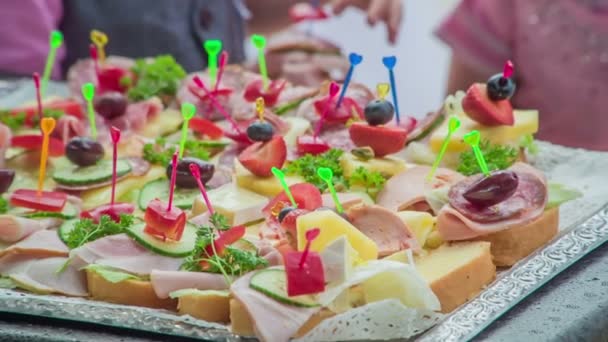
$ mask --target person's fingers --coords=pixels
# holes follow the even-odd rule
[[[388,10],[387,5],[389,5],[391,1],[389,0],[370,0],[369,7],[367,11],[367,19],[369,24],[373,26],[379,21],[384,19],[387,15]]]
[[[389,41],[391,44],[395,44],[402,24],[403,14],[403,6],[401,0],[393,0],[391,6],[387,22],[387,28],[389,37]]]

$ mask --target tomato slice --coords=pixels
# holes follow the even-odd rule
[[[322,199],[320,191],[313,185],[309,183],[300,183],[289,186],[289,188],[299,209],[304,209],[312,211],[322,206]],[[284,202],[291,207],[291,203],[287,195],[283,191],[270,201],[262,210],[265,214],[271,214],[272,208],[276,206],[278,202]]]
[[[21,207],[40,211],[59,212],[62,210],[67,200],[67,194],[62,192],[58,192],[42,191],[39,196],[37,190],[27,189],[18,189],[11,194],[10,199],[10,205],[17,207]]]
[[[122,84],[121,81],[124,77],[130,77],[134,82],[134,75],[131,71],[115,66],[109,65],[105,65],[100,71],[98,78],[99,85],[98,86],[98,94],[110,91],[125,92],[128,88],[128,86]]]
[[[336,108],[337,102],[337,97],[335,97],[330,99],[326,97],[325,98],[317,100],[314,103],[315,110],[319,116],[325,114],[324,122],[331,123],[339,123],[344,124],[350,119],[354,117],[358,119],[364,119],[363,110],[355,100],[349,97],[344,97],[340,106],[337,110]],[[325,112],[327,106],[329,106],[327,112]]]
[[[309,135],[299,136],[297,139],[297,150],[298,154],[302,155],[307,154],[317,155],[325,152],[329,150],[330,146],[324,141],[320,138]]]
[[[43,103],[43,108],[46,109],[61,111],[68,115],[74,116],[80,119],[84,118],[84,113],[83,108],[81,104],[75,100],[71,99],[57,99]],[[37,105],[33,105],[27,107],[15,108],[11,110],[11,114],[16,115],[21,113],[25,114],[25,124],[30,127],[34,126],[34,122],[36,122],[38,117],[38,109]]]
[[[155,199],[150,201],[145,212],[144,220],[146,223],[144,230],[147,234],[154,236],[164,241],[168,239],[174,241],[180,241],[186,224],[186,213],[177,207],[172,207],[171,210],[167,211],[167,204],[158,199]]]
[[[211,121],[203,118],[197,117],[193,117],[189,122],[189,128],[196,132],[200,134],[205,135],[212,139],[219,139],[225,134],[221,128]]]
[[[215,239],[214,244],[215,252],[221,255],[223,252],[226,246],[230,245],[236,242],[240,239],[245,235],[246,229],[244,225],[238,225],[240,226],[235,226],[226,231],[220,232],[220,235]],[[206,251],[208,255],[214,255],[213,251],[213,247],[209,246],[206,247]]]
[[[255,102],[257,98],[261,97],[264,98],[265,106],[270,107],[274,106],[277,102],[280,95],[287,83],[285,80],[277,80],[271,81],[266,90],[264,90],[263,83],[264,82],[260,79],[253,81],[247,85],[244,94],[244,98],[249,102]]]
[[[23,148],[27,150],[38,150],[41,148],[43,140],[43,136],[36,134],[25,135],[13,136],[11,139],[11,146],[16,147]],[[64,155],[65,151],[65,147],[63,141],[54,137],[49,137],[49,155],[55,157]]]
[[[106,215],[110,217],[113,221],[118,222],[120,221],[120,214],[131,214],[135,211],[135,206],[130,203],[120,203],[108,204],[103,205],[91,210],[82,212],[81,214],[81,218],[87,218],[92,220],[96,223],[98,223],[102,215]]]

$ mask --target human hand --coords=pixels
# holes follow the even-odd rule
[[[403,7],[402,0],[334,0],[331,1],[333,8],[335,14],[341,14],[348,6],[355,6],[367,12],[367,20],[370,26],[374,26],[378,21],[382,21],[386,23],[389,42],[393,44],[396,42],[397,36],[402,22],[403,12]]]

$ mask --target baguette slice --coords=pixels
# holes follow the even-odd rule
[[[131,279],[116,283],[109,282],[97,273],[91,270],[86,270],[88,287],[88,291],[92,299],[118,304],[139,306],[152,308],[166,309],[176,311],[177,300],[173,299],[161,299],[157,297],[153,289],[151,282]]]
[[[230,294],[226,291],[196,291],[178,297],[177,312],[181,315],[187,314],[194,317],[208,322],[223,323],[228,323],[230,320]]]
[[[430,284],[431,288],[440,301],[442,313],[448,313],[475,296],[488,284],[495,278],[496,268],[492,261],[490,250],[490,243],[482,241],[478,242],[464,242],[446,243],[424,255],[419,256],[415,261],[416,267],[426,281]]]
[[[543,215],[528,224],[512,228],[476,238],[477,241],[487,241],[491,243],[491,252],[496,266],[511,266],[545,244],[557,235],[559,223],[559,211],[557,207],[545,211]]]

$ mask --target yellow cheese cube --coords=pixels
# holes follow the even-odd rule
[[[209,198],[215,210],[226,217],[229,225],[239,225],[263,219],[262,210],[264,206],[268,203],[268,199],[265,197],[245,189],[236,186],[232,183],[228,183],[218,188],[207,191]],[[207,206],[201,195],[197,197],[194,201],[192,212],[193,216],[197,216],[206,212]]]
[[[370,260],[378,258],[378,248],[375,242],[366,236],[350,223],[333,211],[326,210],[312,212],[298,217],[296,224],[297,228],[297,232],[298,250],[304,250],[306,243],[305,232],[314,228],[320,228],[320,235],[311,243],[311,250],[319,252],[323,251],[328,245],[341,236],[345,236],[352,247],[359,255],[363,261]]]
[[[306,131],[308,131],[311,126],[310,121],[303,118],[297,117],[285,117],[284,120],[286,122],[290,125],[289,131],[283,136],[287,146],[296,146],[297,137],[304,135]]]
[[[354,173],[357,168],[362,167],[369,171],[377,171],[387,177],[391,177],[406,169],[405,161],[395,157],[373,158],[369,160],[365,161],[359,159],[350,153],[344,153],[340,160],[340,164],[346,177],[350,177]]]
[[[150,181],[163,177],[165,174],[165,168],[158,166],[152,166],[146,174],[142,176],[130,176],[116,183],[116,191],[115,195],[117,199],[125,198],[133,191],[135,191],[143,187],[143,185]],[[85,191],[81,194],[81,198],[83,201],[83,209],[88,210],[110,202],[111,196],[111,186],[110,185],[103,187]]]
[[[420,246],[424,246],[427,239],[433,228],[435,224],[435,218],[430,214],[426,212],[408,211],[404,211],[396,213],[401,219],[412,231],[414,235]]]
[[[513,126],[497,126],[491,127],[481,125],[465,116],[460,117],[461,122],[461,126],[451,137],[447,148],[447,152],[462,152],[470,149],[470,146],[463,141],[463,135],[473,130],[479,130],[482,139],[487,139],[494,144],[509,144],[518,143],[520,138],[527,134],[533,134],[538,131],[539,123],[539,115],[537,110],[514,110],[515,122]],[[448,120],[444,120],[443,124],[431,135],[430,142],[431,149],[436,153],[440,150],[442,144],[448,133]]]
[[[250,190],[258,194],[269,197],[273,197],[280,193],[283,189],[279,181],[274,176],[262,178],[254,175],[250,172],[237,160],[235,160],[235,176],[237,185],[242,188]],[[292,185],[303,181],[300,177],[288,176],[285,178],[288,185]]]

